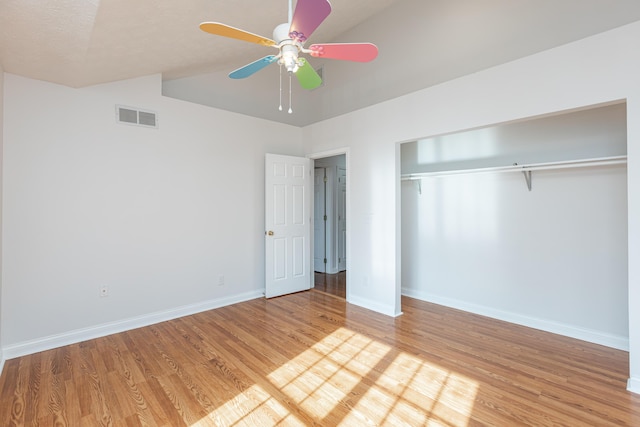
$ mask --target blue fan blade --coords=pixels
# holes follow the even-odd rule
[[[236,70],[230,73],[228,77],[235,79],[240,79],[248,77],[264,68],[277,60],[277,56],[273,55],[270,55],[255,61]]]

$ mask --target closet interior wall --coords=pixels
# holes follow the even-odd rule
[[[617,348],[628,349],[627,185],[625,157],[626,153],[626,104],[610,105],[414,141],[401,145],[401,173],[405,178],[423,173],[427,176],[402,181],[402,290],[405,295]],[[531,192],[522,173],[499,173],[500,168],[521,164],[571,162],[599,158],[615,158],[619,160],[611,164],[594,163],[583,167],[555,168],[533,171]],[[494,167],[495,173],[458,173]]]

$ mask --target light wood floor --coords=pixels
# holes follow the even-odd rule
[[[0,378],[0,425],[81,426],[108,425],[120,426],[307,425],[330,426],[390,425],[494,426],[575,426],[640,425],[640,397],[625,391],[629,360],[626,353],[406,298],[402,298],[404,315],[394,319],[353,306],[336,297],[314,290],[269,300],[259,299],[8,361]]]
[[[331,294],[341,298],[346,298],[346,271],[343,271],[336,274],[330,274],[315,272],[314,275],[314,288],[315,290]]]

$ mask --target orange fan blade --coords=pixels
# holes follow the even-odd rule
[[[205,32],[212,34],[263,45],[266,46],[277,46],[276,42],[268,38],[245,31],[228,25],[215,22],[204,22],[200,24],[200,29]]]

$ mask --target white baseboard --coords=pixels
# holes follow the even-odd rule
[[[628,379],[627,390],[634,393],[639,394],[640,394],[640,378],[633,378],[633,377]]]
[[[598,331],[590,330],[567,324],[521,315],[516,313],[499,310],[489,307],[474,304],[459,300],[441,297],[424,292],[411,289],[402,289],[402,294],[407,296],[436,304],[469,312],[520,325],[577,339],[625,351],[629,351],[629,337],[617,336]]]
[[[0,375],[2,374],[5,362],[5,358],[2,349],[0,349]]]
[[[393,317],[396,317],[402,314],[402,312],[398,313],[395,312],[395,308],[393,305],[381,304],[375,301],[364,298],[352,296],[347,296],[347,302],[382,314]]]
[[[85,328],[66,332],[6,346],[1,350],[0,355],[4,356],[2,360],[14,358],[84,341],[97,338],[162,322],[241,302],[263,297],[264,291],[254,291],[245,293],[174,308],[162,311]]]

